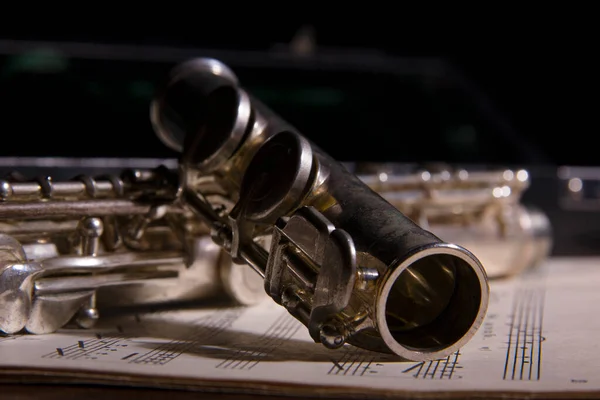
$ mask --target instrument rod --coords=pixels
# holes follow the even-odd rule
[[[217,233],[212,237],[220,246],[227,247],[231,245],[232,230],[226,220],[218,215],[211,206],[199,197],[198,193],[191,190],[183,190],[183,196],[186,202],[196,213],[206,223]],[[253,242],[243,244],[240,253],[240,257],[256,272],[264,279],[266,268],[268,257],[268,252],[257,244]]]
[[[480,189],[492,188],[500,186],[508,186],[516,190],[522,191],[528,187],[529,183],[528,173],[524,170],[512,171],[514,170],[494,171],[471,171],[461,170],[454,172],[447,171],[432,173],[424,171],[408,174],[401,174],[387,173],[383,169],[381,173],[375,174],[358,174],[359,179],[369,186],[378,188],[382,186],[389,190],[395,191],[417,189],[443,189],[448,188],[457,189],[482,188]]]
[[[155,271],[143,271],[131,273],[118,273],[83,276],[74,276],[50,278],[44,278],[35,282],[34,286],[35,294],[39,296],[88,291],[97,289],[103,287],[139,283],[149,280],[174,278],[178,277],[178,271],[163,271],[157,270]]]
[[[10,235],[32,235],[57,234],[61,233],[72,232],[77,228],[78,222],[73,220],[65,221],[53,221],[47,220],[29,221],[23,220],[25,221],[13,222],[0,222],[0,232]]]
[[[60,256],[43,260],[43,276],[62,274],[87,273],[100,273],[120,268],[135,269],[164,267],[184,264],[184,259],[179,252],[129,252],[125,253],[109,253],[96,256]]]
[[[430,195],[425,194],[417,191],[408,191],[376,190],[380,195],[389,202],[395,205],[400,204],[407,206],[414,206],[420,208],[435,207],[439,208],[444,207],[453,207],[457,206],[466,207],[484,207],[499,201],[519,201],[518,193],[501,188],[491,189],[485,190],[461,190],[436,191]]]
[[[100,199],[96,200],[62,201],[51,201],[31,203],[24,203],[14,202],[0,203],[0,219],[36,219],[40,220],[52,218],[73,217],[82,217],[93,215],[97,217],[147,214],[151,210],[153,206],[149,204],[142,204],[130,200],[120,199]]]
[[[13,200],[27,200],[51,198],[51,199],[72,198],[79,198],[86,197],[90,198],[105,197],[117,197],[123,190],[125,183],[117,178],[97,180],[89,177],[82,177],[80,180],[53,182],[51,178],[42,179],[36,182],[11,182],[4,180],[0,180],[0,201]]]

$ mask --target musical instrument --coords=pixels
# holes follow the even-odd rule
[[[213,242],[206,227],[192,214],[175,201],[178,187],[177,175],[165,168],[159,167],[154,170],[125,170],[121,176],[92,177],[80,176],[71,181],[55,182],[50,178],[27,181],[19,177],[0,181],[0,302],[0,333],[16,333],[22,330],[38,334],[54,332],[73,319],[80,327],[90,328],[99,317],[97,304],[107,307],[120,307],[197,301],[225,294],[237,304],[253,304],[266,298],[261,280],[245,266],[233,264],[230,257]]]
[[[230,253],[235,262],[245,262],[263,276],[267,294],[306,326],[312,339],[329,348],[337,348],[347,343],[370,350],[393,353],[406,359],[419,360],[445,357],[458,349],[472,337],[481,324],[487,309],[489,289],[484,268],[473,254],[460,246],[446,243],[416,224],[266,107],[241,88],[234,73],[217,60],[196,59],[176,67],[151,106],[151,118],[156,132],[166,145],[182,152],[180,168],[181,199],[212,228],[213,239]],[[268,251],[256,243],[256,239],[271,235],[271,245]],[[218,199],[223,198],[234,204],[230,211],[218,213],[214,209],[226,210],[227,206]]]
[[[0,330],[12,334],[24,328],[31,333],[51,332],[74,318],[81,327],[91,326],[97,317],[97,304],[122,305],[208,298],[224,291],[243,305],[263,300],[264,292],[305,325],[313,339],[332,349],[347,343],[417,361],[445,357],[457,350],[473,336],[481,324],[488,306],[489,290],[485,269],[472,253],[459,245],[449,244],[418,225],[373,190],[242,89],[232,71],[217,60],[196,59],[176,67],[151,106],[151,119],[156,132],[167,146],[182,152],[178,170],[127,171],[119,178],[101,177],[54,183],[46,178],[33,182],[0,181],[0,229]],[[248,276],[239,271],[252,271],[241,263],[250,265],[258,274]],[[185,280],[191,287],[178,286]]]
[[[366,163],[355,166],[354,172],[370,187],[425,229],[430,230],[446,241],[462,245],[474,253],[483,264],[490,279],[500,278],[517,274],[525,270],[534,268],[549,257],[552,246],[552,231],[549,219],[541,210],[521,204],[522,193],[530,186],[529,173],[525,170],[479,170],[453,169],[447,166],[437,166],[429,170],[409,171],[397,164],[380,164]]]

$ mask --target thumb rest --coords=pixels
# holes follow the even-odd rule
[[[409,205],[383,199],[403,191],[390,187],[375,187],[384,197],[374,192],[366,175],[362,181],[241,89],[233,72],[216,60],[198,59],[176,67],[150,108],[154,129],[166,145],[182,152],[178,170],[127,171],[119,178],[82,179],[58,183],[43,178],[34,183],[3,181],[0,185],[2,232],[0,244],[0,330],[12,334],[24,329],[34,334],[54,331],[73,319],[82,327],[90,327],[98,316],[97,308],[106,305],[129,305],[205,299],[223,293],[243,304],[256,303],[268,295],[307,327],[311,338],[331,349],[348,343],[369,350],[391,353],[415,361],[446,357],[468,342],[480,326],[487,310],[489,291],[485,269],[472,253],[459,245],[449,244],[413,222]],[[427,227],[444,227],[442,213],[428,213]],[[251,269],[239,264],[248,264],[259,274],[245,275]],[[164,282],[169,289],[159,289]]]

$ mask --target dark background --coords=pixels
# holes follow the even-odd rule
[[[534,14],[519,21],[501,14],[463,20],[450,19],[443,24],[414,22],[408,13],[391,23],[371,19],[361,24],[337,18],[323,23],[268,22],[244,26],[234,23],[212,26],[182,23],[175,29],[159,24],[153,27],[132,26],[99,30],[73,28],[60,30],[55,28],[7,29],[0,37],[10,41],[18,40],[146,46],[270,52],[278,44],[289,43],[303,26],[312,27],[319,50],[331,48],[336,55],[351,51],[355,59],[372,57],[375,52],[404,60],[431,58],[441,60],[456,70],[474,87],[482,93],[507,126],[506,130],[517,135],[508,143],[497,145],[491,138],[487,146],[497,151],[486,156],[490,163],[504,163],[568,165],[599,165],[595,139],[598,133],[598,65],[595,47],[597,30],[583,11],[579,16],[567,16],[559,12]],[[19,131],[18,139],[12,138],[13,145],[2,148],[2,155],[60,155],[64,143],[80,140],[80,155],[150,156],[158,147],[153,137],[146,142],[147,152],[135,150],[141,146],[133,133],[122,132],[119,137],[124,143],[127,136],[132,141],[130,146],[102,143],[115,139],[90,134],[98,124],[118,128],[119,121],[100,121],[99,113],[82,116],[65,106],[53,110],[43,129],[39,128],[43,121],[33,121],[43,115],[43,104],[60,103],[69,91],[44,92],[41,83],[37,94],[31,91],[2,99],[5,103],[15,104],[15,96],[30,107],[27,114],[16,116],[14,109],[7,113],[12,118],[5,118],[4,132]],[[379,123],[391,131],[379,128],[359,138],[360,131],[349,133],[334,129],[311,137],[311,131],[304,133],[335,155],[346,154],[351,159],[401,161],[472,161],[451,156],[443,160],[444,150],[436,149],[436,140],[423,138],[420,143],[394,131],[394,118]],[[396,106],[397,95],[386,84],[372,83],[379,86],[379,102],[388,104],[389,114],[404,112],[401,103]],[[110,78],[106,71],[118,70],[118,65],[96,61],[91,68]],[[395,153],[389,150],[392,136],[395,143],[404,143],[416,150]],[[513,157],[506,154],[518,147],[529,148],[531,157]],[[292,73],[284,71],[274,82],[296,79]],[[85,151],[93,142],[98,150],[96,155]],[[142,65],[129,72],[150,73]],[[347,77],[344,84],[352,85],[353,77]],[[425,146],[436,156],[430,160]],[[487,120],[489,125],[500,124],[497,120]],[[159,156],[171,156],[168,152],[157,152]],[[158,73],[153,71],[152,79],[158,79]],[[347,148],[341,154],[340,142]],[[322,80],[328,81],[328,76],[318,76]]]

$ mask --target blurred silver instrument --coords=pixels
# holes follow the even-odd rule
[[[597,211],[600,207],[600,169],[596,167],[582,167],[564,166],[558,169],[559,191],[559,204],[564,210],[584,212]]]
[[[393,164],[358,164],[355,171],[361,180],[425,229],[430,230],[445,241],[462,245],[474,253],[484,265],[489,278],[501,278],[519,273],[526,269],[534,268],[549,257],[552,246],[552,232],[549,218],[540,210],[525,206],[521,202],[522,194],[530,186],[529,173],[525,170],[477,170],[455,169],[445,166],[439,166],[432,169],[409,172]]]
[[[151,106],[151,118],[156,132],[167,146],[182,152],[178,170],[126,171],[119,177],[80,178],[68,182],[7,180],[0,182],[0,216],[2,232],[0,243],[0,330],[10,334],[24,329],[33,333],[52,332],[73,319],[82,327],[92,326],[101,305],[130,305],[201,299],[225,293],[242,304],[253,304],[268,295],[307,327],[312,339],[334,349],[346,343],[416,361],[446,357],[470,340],[481,324],[487,309],[489,289],[485,270],[476,257],[462,246],[447,243],[421,227],[370,188],[367,184],[334,160],[244,91],[230,68],[212,59],[196,59],[176,67]]]

